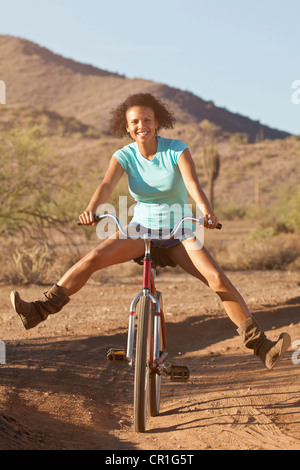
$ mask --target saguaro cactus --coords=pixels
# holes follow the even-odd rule
[[[211,138],[210,145],[203,147],[203,167],[205,178],[206,176],[208,186],[207,191],[207,196],[213,207],[214,203],[214,183],[219,174],[220,164],[220,156],[215,146],[213,138]]]

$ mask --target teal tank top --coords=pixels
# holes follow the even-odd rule
[[[131,224],[140,224],[145,227],[153,229],[172,229],[177,222],[184,216],[188,216],[192,215],[191,207],[187,204],[187,191],[180,171],[178,165],[178,161],[182,153],[187,147],[185,143],[179,140],[165,138],[158,136],[158,143],[157,152],[154,158],[150,161],[143,157],[140,152],[136,142],[130,144],[115,152],[113,155],[119,162],[128,176],[128,185],[130,193],[137,203],[134,210],[134,215]],[[192,228],[193,224],[185,221],[184,228]]]

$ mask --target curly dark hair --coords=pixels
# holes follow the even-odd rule
[[[112,116],[109,122],[110,129],[112,134],[118,137],[124,137],[128,135],[126,128],[127,123],[126,118],[126,113],[129,108],[135,106],[143,106],[151,108],[154,112],[155,118],[158,122],[158,130],[164,128],[166,129],[173,128],[176,120],[172,112],[168,109],[168,105],[155,98],[151,93],[139,93],[135,94],[129,95],[125,101],[111,111]]]

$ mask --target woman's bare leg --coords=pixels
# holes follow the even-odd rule
[[[117,238],[111,238],[106,240],[100,245],[85,256],[70,269],[66,273],[57,284],[54,284],[51,289],[44,293],[43,297],[32,302],[27,302],[22,299],[17,291],[11,291],[11,301],[14,309],[20,317],[23,324],[26,329],[30,329],[36,326],[41,322],[47,319],[50,314],[58,313],[70,300],[69,296],[78,291],[87,281],[94,272],[107,266],[131,260],[141,255],[144,249],[142,240],[119,239],[117,233]]]
[[[238,326],[244,321],[252,316],[245,302],[240,294],[227,277],[221,268],[205,247],[201,245],[199,241],[192,241],[188,239],[181,243],[168,249],[169,256],[180,266],[187,272],[199,279],[211,288],[221,299],[225,310],[230,319]]]
[[[264,332],[260,330],[259,326],[249,311],[242,297],[226,276],[220,267],[204,246],[197,242],[191,242],[190,238],[180,244],[169,248],[169,256],[186,271],[202,281],[218,294],[222,301],[226,312],[229,317],[238,328],[238,332],[242,339],[246,348],[253,350],[255,355],[257,355],[268,369],[272,369],[276,365],[283,354],[289,348],[291,341],[290,335],[286,333],[281,333],[277,341],[272,341],[267,338]]]
[[[109,266],[128,261],[142,255],[144,252],[144,242],[140,239],[136,240],[126,239],[119,239],[118,234],[116,238],[108,238],[101,244],[86,255],[67,271],[57,283],[64,291],[65,294],[69,297],[78,291],[83,287],[94,272]]]

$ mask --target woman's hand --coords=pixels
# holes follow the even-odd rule
[[[86,210],[80,216],[79,214],[79,219],[82,225],[97,225],[97,223],[95,220],[95,215],[92,211]]]
[[[204,226],[207,228],[212,229],[216,228],[217,224],[219,223],[219,219],[212,213],[206,213],[204,216]]]

